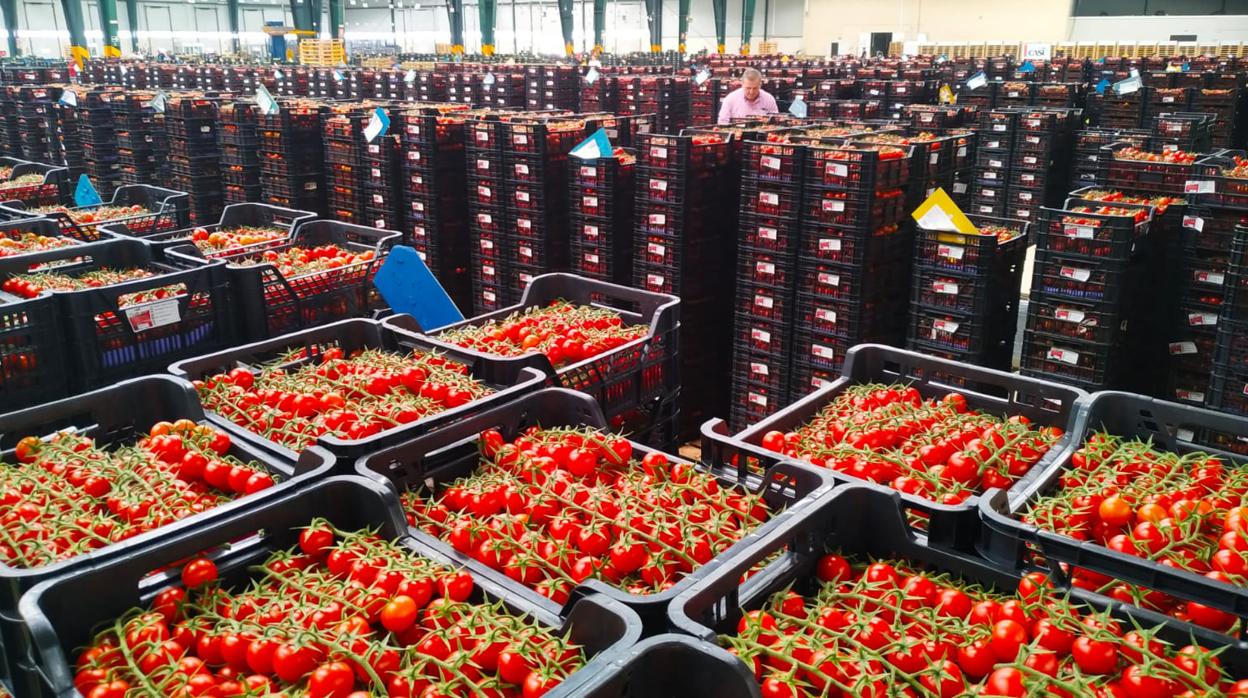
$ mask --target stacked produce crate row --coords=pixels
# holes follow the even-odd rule
[[[474,307],[473,289],[469,272],[469,188],[466,170],[469,166],[466,147],[470,121],[476,115],[466,111],[450,111],[435,107],[412,107],[398,112],[392,126],[400,140],[400,182],[403,217],[402,233],[405,243],[411,245],[459,307],[469,309]]]
[[[167,99],[164,123],[168,133],[168,157],[171,187],[189,194],[190,221],[197,224],[215,223],[220,217],[224,202],[221,156],[221,147],[218,140],[219,128],[219,99],[206,97],[201,93],[175,94]]]
[[[587,123],[582,117],[525,123],[520,121],[502,123],[503,173],[502,194],[505,206],[504,250],[509,256],[503,267],[503,285],[508,298],[518,299],[533,278],[544,273],[570,269],[568,159],[570,150],[585,138]]]
[[[973,151],[976,134],[970,131],[952,131],[945,135],[938,135],[932,132],[908,129],[903,133],[889,133],[885,132],[853,136],[853,142],[893,145],[909,149],[912,153],[910,169],[910,180],[906,188],[907,209],[912,211],[938,188],[952,195],[966,192],[959,185],[959,171],[965,176],[974,163]]]
[[[580,89],[580,109],[584,112],[597,112],[616,113],[619,105],[619,86],[618,77],[613,74],[605,74],[600,71],[598,78],[592,82],[583,77]]]
[[[1243,133],[1244,97],[1246,93],[1241,81],[1232,76],[1230,82],[1224,85],[1197,88],[1193,90],[1190,106],[1191,112],[1212,114],[1215,119],[1212,145],[1219,148],[1226,148],[1240,145]]]
[[[1153,208],[1146,206],[1122,203],[1100,206],[1072,202],[1066,209],[1041,208],[1035,228],[1036,255],[1021,356],[1022,374],[1046,378],[1089,390],[1123,387],[1132,378],[1133,361],[1147,341],[1135,319],[1152,310],[1142,301],[1149,282],[1146,237]]]
[[[1028,221],[988,217],[972,214],[968,217],[978,230],[978,234],[966,234],[917,226],[914,269],[907,348],[925,353],[989,368],[1009,371],[1018,321],[1019,293],[1028,240]]]
[[[0,150],[4,155],[12,157],[22,157],[22,145],[20,128],[18,122],[18,106],[20,102],[19,94],[21,87],[13,85],[7,85],[0,89]]]
[[[119,183],[121,169],[115,132],[112,100],[122,98],[123,93],[114,87],[92,88],[79,97],[79,130],[84,161],[84,172],[90,179],[101,196],[108,198]]]
[[[1176,111],[1155,113],[1150,119],[1154,146],[1160,150],[1177,150],[1200,153],[1206,153],[1212,151],[1212,139],[1216,118],[1213,114],[1196,113]]]
[[[426,102],[457,101],[449,98],[448,89],[449,74],[430,71],[418,71],[412,84],[416,86],[417,101]]]
[[[476,312],[488,312],[513,304],[517,299],[511,297],[504,272],[508,269],[511,254],[503,193],[504,171],[502,124],[497,118],[485,114],[482,118],[468,123],[465,144],[467,167],[468,220],[471,269],[472,306]]]
[[[1010,185],[1014,170],[1014,143],[1018,130],[1020,112],[1011,110],[989,110],[980,113],[979,141],[977,145],[975,179],[970,185],[969,198],[971,212],[985,216],[1004,217],[1008,206]]]
[[[478,106],[484,103],[483,73],[471,72],[473,73],[452,73],[445,76],[445,97],[448,101],[461,103],[470,106]]]
[[[259,108],[255,103],[235,100],[223,101],[219,107],[222,187],[224,203],[260,202],[262,193],[260,184],[261,168],[258,148],[257,119]]]
[[[802,230],[806,146],[749,139],[741,146],[741,176],[733,328],[730,423],[740,430],[788,404],[793,379],[792,344],[799,311],[817,305],[817,300],[805,296],[799,303],[797,266]]]
[[[1088,109],[1093,122],[1103,128],[1136,129],[1144,127],[1150,87],[1145,85],[1135,91],[1120,95],[1110,88],[1106,88],[1102,94],[1088,94]]]
[[[1035,215],[1041,205],[1056,204],[1066,192],[1074,128],[1081,115],[1081,110],[1054,109],[1041,111],[1027,110],[1021,112],[1018,122],[1018,131],[1015,135],[1012,168],[1009,174],[1009,185],[1005,217],[1030,221],[1035,220]]]
[[[19,131],[22,143],[21,157],[34,162],[49,163],[62,163],[60,144],[57,138],[57,111],[55,107],[63,91],[61,87],[39,85],[20,88],[18,92],[19,102],[17,108]]]
[[[659,76],[645,75],[619,78],[620,103],[618,112],[623,115],[655,114],[655,130],[660,133],[675,134],[690,124],[690,78],[686,76]]]
[[[169,175],[167,164],[169,145],[163,111],[158,113],[153,101],[157,99],[157,92],[140,90],[125,92],[112,99],[114,126],[120,165],[120,179],[122,184],[160,184]]]
[[[85,162],[82,145],[82,138],[80,125],[83,114],[77,105],[66,104],[58,101],[53,107],[56,117],[56,129],[57,149],[62,155],[62,161],[69,170],[70,179],[75,182],[85,169]],[[73,88],[75,93],[75,100],[84,98],[78,96],[84,93],[83,87]]]
[[[1076,134],[1071,175],[1072,186],[1077,187],[1103,184],[1106,171],[1105,161],[1108,154],[1103,147],[1116,142],[1126,142],[1137,148],[1146,150],[1150,149],[1152,136],[1151,131],[1140,129],[1087,128],[1081,130]]]
[[[569,158],[570,268],[579,275],[629,286],[633,280],[633,241],[636,158],[632,152],[617,147],[611,156],[587,159]]]
[[[811,145],[805,162],[805,188],[797,272],[797,306],[792,355],[794,370],[791,394],[793,398],[810,393],[836,377],[849,347],[866,341],[899,345],[905,338],[914,231],[905,200],[905,189],[910,186],[912,149],[888,145],[859,144],[839,146]]]
[[[363,130],[373,115],[373,105],[353,105],[333,106],[323,119],[323,142],[326,164],[326,195],[329,217],[344,222],[358,224],[364,222],[364,164],[362,158],[365,142]]]
[[[483,82],[481,103],[485,106],[496,109],[522,109],[526,106],[527,82],[525,74],[518,70],[504,70],[500,68],[493,73],[493,84],[487,84],[488,80]]]
[[[835,109],[834,100],[850,99],[856,97],[859,93],[859,85],[855,80],[848,78],[841,79],[829,79],[816,81],[799,91],[808,105],[808,118],[815,119],[825,119],[835,117]],[[718,100],[739,86],[739,79],[732,84],[720,84],[717,96],[716,110],[718,110]]]
[[[321,114],[324,108],[321,103],[310,99],[296,98],[280,100],[277,114],[258,114],[257,127],[261,168],[261,189],[264,202],[288,208],[325,213],[325,160],[323,150]]]
[[[579,107],[579,90],[582,80],[577,66],[544,64],[526,66],[525,71],[526,87],[525,91],[527,108],[531,111],[544,110],[556,110],[577,111]]]
[[[364,139],[360,161],[363,167],[364,197],[363,225],[380,229],[397,230],[403,227],[404,212],[402,208],[402,196],[399,159],[400,135],[393,126],[396,110],[387,108],[385,112],[392,125],[384,134],[379,134],[371,140]]]
[[[681,381],[680,432],[686,436],[697,432],[698,425],[715,414],[723,414],[727,407],[731,355],[723,349],[730,344],[732,328],[732,267],[736,225],[729,178],[730,143],[720,134],[667,135],[639,134],[637,143],[636,198],[633,286],[649,291],[680,296],[683,319],[680,332]]]
[[[1219,315],[1213,365],[1209,383],[1207,401],[1208,406],[1225,412],[1248,416],[1248,206],[1242,212],[1241,222],[1235,226],[1229,251],[1222,302]],[[1238,433],[1232,436],[1242,438]]]

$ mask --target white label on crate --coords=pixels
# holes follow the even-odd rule
[[[380,153],[380,144],[368,144],[368,152],[371,154],[376,154]]]
[[[1070,279],[1080,282],[1085,282],[1089,280],[1091,276],[1091,270],[1082,268],[1064,266],[1059,269],[1059,276],[1063,278]]]
[[[1057,308],[1054,312],[1055,319],[1074,323],[1082,323],[1086,316],[1084,312],[1076,309],[1062,308]]]
[[[817,357],[831,360],[835,360],[835,352],[833,348],[818,344],[812,344],[811,349],[811,354]]]
[[[837,314],[835,311],[824,308],[817,308],[815,311],[816,318],[832,324],[835,324],[837,320]]]
[[[953,185],[953,189],[954,193],[965,193],[968,188],[967,183],[963,182],[955,182]]]
[[[481,184],[478,188],[478,192],[480,196],[487,199],[492,198],[492,190],[488,187]]]
[[[126,308],[124,311],[133,332],[140,332],[179,322],[180,318],[179,299],[175,298],[169,298]]]
[[[423,238],[427,236],[426,228],[423,226],[413,226],[413,235],[417,237]]]
[[[920,121],[926,123],[933,121],[934,115],[930,113],[922,113],[918,116]]]
[[[761,261],[756,263],[756,273],[771,276],[775,274],[775,264]]]
[[[313,191],[317,189],[318,183],[314,181],[304,183],[304,189],[308,191]]]
[[[1067,225],[1063,229],[1064,235],[1069,238],[1086,239],[1093,239],[1095,232],[1094,228],[1089,226]]]
[[[1004,163],[999,160],[989,160],[989,166],[993,168],[1004,168]]]
[[[415,161],[420,159],[422,157],[418,151],[409,151],[407,154],[408,159]]]
[[[1038,163],[1038,158],[1031,156],[1025,156],[1023,159],[1024,164],[1034,165]]]
[[[929,164],[934,165],[938,164],[939,160],[939,152],[934,152],[930,154]]]
[[[763,168],[777,170],[781,170],[782,162],[780,158],[772,156],[762,156],[760,159],[760,164]]]
[[[478,222],[484,225],[488,225],[492,224],[492,216],[489,214],[478,214]]]
[[[1001,147],[1001,143],[998,139],[997,141],[988,141],[985,147],[992,148],[997,148]]]
[[[527,164],[521,163],[516,163],[514,167],[515,171],[518,175],[525,176],[529,175],[529,168]]]
[[[981,213],[989,214],[994,212],[994,207],[989,205],[980,205],[979,209]]]
[[[381,170],[378,168],[370,168],[370,173],[372,177],[381,177]]]
[[[759,202],[765,205],[772,206],[779,206],[779,198],[778,194],[770,192],[759,192]]]
[[[756,341],[767,344],[770,344],[771,334],[767,331],[755,328],[751,328],[751,338]]]
[[[983,175],[984,179],[993,180],[997,180],[997,173],[992,171],[986,171],[982,173]]]
[[[848,166],[844,164],[834,163],[827,163],[825,170],[826,175],[831,176],[843,177],[848,176]]]
[[[1017,209],[1016,215],[1021,218],[1029,218],[1031,214],[1031,211],[1026,209]]]
[[[1052,347],[1047,351],[1046,358],[1048,359],[1072,365],[1077,365],[1079,360],[1079,354],[1075,351],[1058,347]]]
[[[934,292],[939,294],[952,295],[957,295],[959,292],[959,287],[956,283],[941,281],[933,281],[931,285]]]
[[[817,390],[833,385],[833,382],[817,376],[812,376],[810,383],[812,387]]]
[[[1034,183],[1035,179],[1036,179],[1036,175],[1032,174],[1023,174],[1019,176],[1021,181],[1027,183]]]
[[[996,190],[992,189],[985,189],[981,191],[981,195],[988,198],[995,198],[996,194]]]
[[[649,214],[648,218],[650,225],[666,225],[666,214]]]
[[[1196,281],[1217,285],[1224,285],[1225,279],[1224,274],[1218,272],[1206,270],[1197,270],[1193,273]]]
[[[1213,326],[1217,324],[1218,315],[1211,313],[1189,313],[1188,316],[1189,324],[1192,326]]]
[[[819,240],[818,246],[820,251],[829,252],[839,252],[842,248],[842,240],[837,238],[823,238]]]
[[[933,339],[937,338],[939,333],[952,334],[956,334],[960,326],[958,322],[937,319],[933,321],[932,335]]]
[[[944,244],[938,244],[937,249],[938,256],[946,259],[961,260],[964,258],[965,248],[960,246]]]
[[[517,221],[517,227],[527,231],[531,231],[532,227],[532,221],[526,218],[518,218]]]
[[[529,142],[526,134],[518,134],[513,134],[513,142],[517,145],[525,145]]]
[[[489,264],[482,264],[482,271],[483,275],[488,276],[494,276],[495,270],[493,266]]]
[[[819,272],[817,276],[819,284],[827,286],[840,287],[840,279],[839,275],[822,272]]]
[[[418,250],[417,253],[422,262],[426,262],[427,264],[427,255],[424,251]]]
[[[1180,440],[1189,442],[1194,439],[1194,433],[1192,430],[1184,428],[1178,428],[1176,431],[1176,437]]]
[[[384,197],[379,194],[374,194],[372,198],[375,204],[384,204]]]
[[[1088,160],[1094,162],[1099,161],[1099,156],[1095,154],[1094,154],[1086,156]]]
[[[758,234],[761,239],[772,241],[776,241],[778,238],[778,230],[772,227],[760,226],[758,229]]]
[[[1171,103],[1175,102],[1175,97],[1171,95],[1166,95],[1162,97],[1162,103]]]
[[[488,131],[480,130],[476,132],[476,139],[480,142],[485,142],[489,140],[489,136]]]
[[[1170,355],[1181,355],[1196,354],[1198,350],[1195,342],[1185,341],[1169,343],[1168,348]]]
[[[651,157],[657,159],[667,159],[668,155],[667,147],[655,146],[651,146],[650,153]]]
[[[585,261],[591,264],[599,264],[599,256],[595,253],[586,253],[584,257]]]
[[[868,94],[872,96],[878,96],[881,92],[877,89],[872,88],[868,90]]]
[[[658,257],[662,257],[665,255],[666,249],[665,245],[654,243],[648,243],[647,248],[648,253]]]
[[[665,283],[665,276],[649,273],[647,276],[647,284],[652,287],[662,287]]]
[[[771,310],[774,306],[774,300],[772,297],[762,294],[756,294],[754,298],[754,306]]]
[[[1193,193],[1200,194],[1216,192],[1216,185],[1215,181],[1209,180],[1189,180],[1185,182],[1184,193]]]
[[[487,159],[476,159],[476,166],[478,170],[490,170],[490,161]]]
[[[408,125],[406,128],[406,132],[409,134],[419,136],[420,134],[420,125]]]
[[[1011,98],[1015,98],[1019,96],[1019,92],[1015,90],[1012,90],[1007,93],[1007,97]]]
[[[1191,229],[1199,232],[1203,231],[1204,223],[1205,223],[1204,219],[1198,216],[1184,216],[1182,223],[1184,228]]]
[[[770,370],[768,364],[757,362],[750,362],[750,372],[761,376],[769,376]]]
[[[843,212],[845,209],[845,202],[840,200],[823,200],[823,210],[833,212]]]
[[[1167,130],[1173,132],[1181,132],[1184,126],[1180,123],[1167,123],[1166,126]],[[1177,145],[1167,144],[1167,149],[1171,149],[1178,150]]]
[[[1176,398],[1187,401],[1203,403],[1205,399],[1205,395],[1203,392],[1186,390],[1184,389],[1176,389]]]
[[[767,398],[752,391],[747,393],[748,402],[758,405],[762,407],[767,407],[768,402]]]
[[[968,153],[968,146],[960,146],[957,151],[957,157],[966,157]]]
[[[483,250],[491,250],[494,248],[494,244],[492,240],[483,239],[480,241],[480,245]]]
[[[484,299],[488,302],[493,303],[496,299],[495,293],[489,290],[483,290],[482,294]]]
[[[598,226],[594,225],[585,225],[583,229],[584,235],[589,238],[596,239],[599,235],[599,230]]]
[[[1004,124],[993,124],[992,130],[996,132],[1003,132],[1007,130],[1007,126]]]
[[[533,257],[533,253],[532,248],[526,245],[520,245],[518,248],[519,253],[521,256],[530,258]]]
[[[668,182],[665,180],[652,178],[649,185],[651,190],[655,191],[666,192],[668,188]]]
[[[530,200],[530,194],[526,191],[521,190],[516,192],[516,199],[521,202],[528,203]]]
[[[592,166],[582,166],[580,169],[580,173],[582,177],[591,178],[597,178],[597,168]]]
[[[144,137],[144,141],[150,143],[154,141],[153,137],[149,135],[148,135]]]
[[[1019,199],[1023,201],[1030,201],[1034,198],[1032,192],[1020,191],[1018,195]]]
[[[905,94],[907,89],[905,86],[895,86],[895,90],[894,88],[895,93],[900,94]]]
[[[598,197],[594,196],[584,196],[583,199],[583,206],[589,208],[597,208],[599,204],[598,201]]]

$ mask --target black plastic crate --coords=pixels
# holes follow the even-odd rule
[[[798,293],[797,310],[794,321],[802,331],[809,331],[825,338],[829,337],[853,343],[887,335],[904,315],[909,301],[903,289],[897,289],[873,298],[852,302],[802,293]]]
[[[1140,269],[1121,260],[1089,258],[1057,252],[1037,251],[1032,287],[1054,299],[1083,300],[1097,302],[1116,303],[1126,295],[1135,292],[1135,273]]]
[[[19,596],[44,581],[87,570],[110,561],[124,561],[170,537],[184,534],[258,504],[279,500],[297,489],[327,474],[333,463],[321,453],[309,453],[297,469],[277,463],[261,451],[235,440],[227,453],[243,461],[257,463],[281,482],[273,487],[130,538],[66,559],[31,569],[0,564],[0,646],[19,695],[62,695],[42,693],[38,673],[33,667],[20,665],[30,659],[33,647],[39,647],[40,636],[19,613]],[[124,381],[106,388],[49,403],[0,416],[0,452],[7,463],[16,462],[13,450],[21,437],[43,436],[64,428],[94,439],[100,447],[110,447],[145,437],[154,423],[182,419],[203,423],[206,419],[190,384],[167,376],[151,376]],[[102,596],[93,593],[92,602],[99,602]]]
[[[1028,243],[1029,222],[1019,220],[971,214],[968,219],[981,230],[981,234],[971,235],[924,229],[920,224],[916,230],[915,263],[931,268],[968,274],[988,274],[1003,268],[1021,267]],[[1009,237],[1003,239],[1000,232],[1005,232]],[[988,234],[983,233],[984,228],[990,230]]]
[[[910,175],[911,149],[893,146],[811,146],[807,155],[805,182],[809,186],[868,191],[898,188],[907,185]]]
[[[1194,204],[1213,207],[1233,209],[1243,211],[1248,209],[1248,175],[1238,177],[1235,173],[1248,172],[1248,168],[1241,167],[1241,163],[1248,164],[1248,156],[1244,151],[1228,150],[1217,154],[1205,157],[1198,161],[1184,190]]]
[[[1154,207],[1116,202],[1106,202],[1094,208],[1121,209],[1123,215],[1094,213],[1074,209],[1095,207],[1067,202],[1067,209],[1041,208],[1034,229],[1036,249],[1060,253],[1070,256],[1109,259],[1126,259],[1130,257],[1137,243],[1147,235],[1153,216]]]
[[[46,294],[38,298],[14,301],[0,296],[0,400],[6,411],[58,399],[64,396],[69,388],[69,379],[65,357],[65,338],[57,300]],[[0,234],[5,234],[15,226],[22,226],[24,222],[0,225]]]
[[[62,167],[31,162],[21,162],[14,164],[5,182],[0,180],[0,201],[6,206],[11,202],[21,202],[26,208],[55,205],[66,201],[69,196],[69,169]],[[29,177],[42,174],[42,181],[23,184],[12,181],[21,177]],[[4,211],[0,210],[0,215],[4,215]]]
[[[742,176],[756,181],[795,185],[800,185],[803,177],[803,160],[806,153],[806,147],[797,145],[746,140],[741,147],[741,160]]]
[[[376,529],[380,536],[394,541],[412,555],[451,567],[459,566],[455,559],[406,536],[407,527],[392,491],[383,484],[354,477],[329,479],[287,497],[223,517],[206,526],[169,536],[166,541],[40,588],[23,607],[23,618],[33,629],[36,647],[33,659],[41,665],[46,695],[70,695],[75,693],[71,655],[88,641],[99,627],[138,605],[146,607],[155,592],[178,584],[177,575],[165,569],[209,549],[225,584],[244,589],[268,556],[279,551],[298,547],[299,533],[316,518],[325,518],[338,530]],[[576,599],[565,609],[544,609],[513,593],[503,579],[470,562],[469,568],[474,584],[472,603],[500,603],[509,615],[526,616],[586,649],[590,661],[546,695],[556,698],[583,695],[581,684],[615,676],[631,647],[641,636],[641,624],[636,615],[615,601],[597,596]],[[611,696],[608,682],[601,695]]]
[[[950,271],[946,269],[919,264],[915,267],[911,301],[915,306],[937,311],[947,311],[972,315],[978,318],[985,318],[993,311],[1017,297],[1018,289],[1008,287],[1010,283],[1017,283],[1018,275],[1002,272],[992,275],[977,275]]]
[[[1023,375],[1034,376],[1058,381],[1091,391],[1107,389],[1115,385],[1123,378],[1121,374],[1124,369],[1125,357],[1119,344],[1076,340],[1063,336],[1052,336],[1025,329],[1021,351],[1020,364]]]
[[[812,221],[824,225],[864,228],[871,230],[902,222],[909,211],[903,190],[894,189],[875,192],[863,192],[828,190],[807,192],[803,220]]]
[[[1183,195],[1188,189],[1188,182],[1194,179],[1195,163],[1172,163],[1156,161],[1123,159],[1119,157],[1119,153],[1132,146],[1126,143],[1116,143],[1104,147],[1109,156],[1104,164],[1106,171],[1105,181],[1108,186],[1127,190],[1153,192],[1166,194]]]
[[[842,264],[864,265],[909,256],[913,245],[913,236],[911,227],[898,228],[895,224],[871,232],[814,224],[807,222],[803,229],[803,248],[799,253],[799,258],[806,262],[814,260]]]
[[[512,403],[481,413],[445,428],[408,440],[390,442],[391,446],[357,460],[356,471],[368,477],[385,480],[401,491],[412,490],[424,492],[474,472],[480,460],[478,438],[484,430],[497,429],[506,440],[516,438],[525,428],[538,425],[547,428],[588,426],[606,431],[603,417],[590,397],[566,390],[554,389],[532,393]],[[777,514],[754,529],[753,535],[762,535],[799,516],[832,487],[830,477],[811,467],[794,463],[776,463],[761,480],[742,465],[734,466],[724,460],[700,469],[717,478],[720,487],[760,494]],[[667,590],[653,594],[634,594],[594,579],[581,584],[574,598],[595,592],[616,600],[638,612],[647,633],[663,632],[668,626],[667,609],[670,600],[724,560],[728,560],[748,549],[750,544],[738,542],[711,563],[693,570]],[[508,579],[506,587],[535,606],[553,612],[560,607],[527,587]],[[446,543],[414,527],[410,532],[416,539],[457,560],[468,561]],[[635,442],[631,450],[638,459],[653,450]],[[681,462],[674,455],[668,461]]]
[[[0,205],[0,214],[13,218],[28,218],[34,215],[55,220],[69,237],[85,241],[98,240],[97,226],[106,223],[125,223],[132,231],[151,232],[177,229],[186,225],[189,202],[187,193],[146,185],[125,185],[117,188],[113,193],[111,200],[100,205],[110,207],[140,206],[142,211],[101,220],[95,220],[91,212],[100,207],[80,207],[44,213],[32,210],[19,202],[7,202]]]
[[[799,261],[798,290],[811,295],[857,302],[863,302],[878,295],[909,286],[911,269],[908,260],[899,258],[869,262],[861,265],[805,260]]]
[[[1102,345],[1116,345],[1125,328],[1125,319],[1120,308],[1113,304],[1051,299],[1040,292],[1033,292],[1028,303],[1026,329],[1040,334]]]

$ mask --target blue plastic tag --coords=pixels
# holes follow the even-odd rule
[[[980,71],[966,79],[965,86],[970,90],[975,90],[986,85],[988,81],[986,74],[982,71]]]
[[[1034,64],[1030,60],[1026,60],[1018,67],[1018,72],[1023,73],[1031,73],[1035,71]]]
[[[801,95],[796,95],[788,110],[790,114],[798,118],[805,118],[807,115],[807,105]]]
[[[569,152],[570,156],[582,159],[594,159],[612,156],[613,149],[606,131],[601,127],[588,138],[576,146]]]
[[[1099,94],[1104,94],[1106,88],[1110,85],[1110,81],[1106,78],[1103,77],[1095,86],[1095,91]]]
[[[425,331],[432,331],[463,320],[463,315],[414,249],[408,246],[394,246],[374,277],[374,285],[393,311],[412,315]]]
[[[74,199],[76,206],[80,207],[95,206],[103,203],[101,197],[92,184],[86,174],[81,174],[78,180],[74,194]]]
[[[363,131],[366,141],[370,143],[387,132],[390,124],[390,119],[383,108],[377,106],[369,122],[366,126]]]

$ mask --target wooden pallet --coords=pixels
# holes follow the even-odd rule
[[[304,65],[320,67],[333,67],[346,64],[345,44],[342,40],[334,39],[306,39],[300,41],[298,45],[299,55],[299,62]]]

